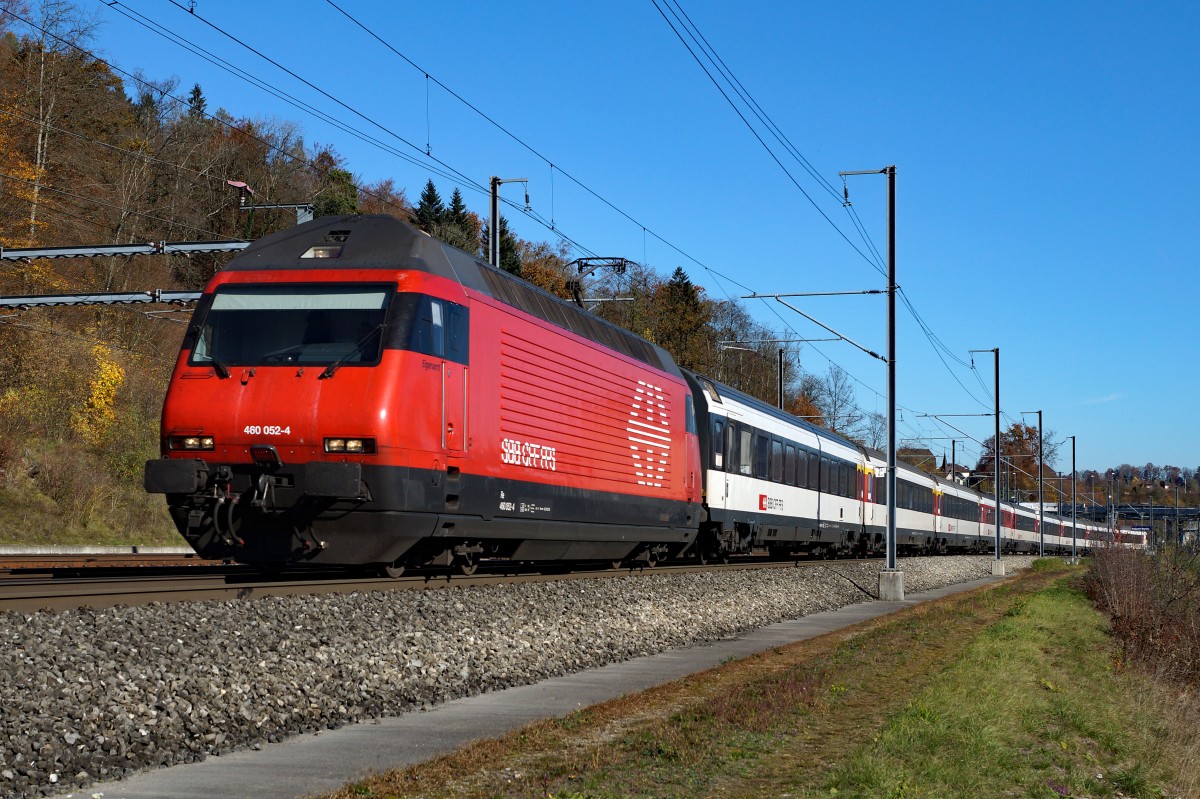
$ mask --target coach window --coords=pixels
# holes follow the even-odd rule
[[[755,476],[761,479],[768,479],[768,474],[770,454],[770,441],[767,436],[760,434],[756,438],[756,447]]]
[[[737,423],[730,421],[726,423],[725,444],[725,451],[726,471],[730,473],[739,473],[738,444],[738,436]]]
[[[725,440],[725,419],[717,417],[713,417],[712,422],[711,448],[712,456],[712,468],[719,470],[724,470],[724,454],[722,450]]]
[[[783,446],[782,442],[777,439],[771,439],[771,450],[770,479],[775,482],[783,482],[784,470],[783,466],[784,454]]]
[[[797,461],[797,449],[794,445],[788,444],[785,451],[784,478],[784,482],[789,485],[796,485],[796,479],[797,473],[796,469]]]
[[[748,476],[752,475],[753,457],[753,430],[739,424],[738,435],[738,465],[740,474]]]
[[[819,490],[826,493],[833,493],[831,486],[831,464],[830,459],[826,456],[822,455],[820,458],[820,483]]]
[[[808,474],[807,487],[813,490],[819,490],[820,486],[819,482],[820,464],[819,454],[814,452],[809,451],[807,459],[808,461]]]
[[[839,479],[840,495],[846,497],[850,497],[850,488],[849,469],[848,464],[843,463],[839,465]]]

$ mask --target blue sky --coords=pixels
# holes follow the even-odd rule
[[[682,8],[737,77],[822,178],[842,189],[838,171],[897,166],[897,282],[947,349],[944,364],[907,310],[900,308],[897,368],[901,439],[923,438],[939,454],[958,433],[918,414],[979,414],[991,411],[992,356],[976,354],[973,374],[968,349],[1001,348],[1001,403],[1008,418],[1041,408],[1048,430],[1078,437],[1078,468],[1104,468],[1125,462],[1200,467],[1200,428],[1193,423],[1200,368],[1194,341],[1200,192],[1192,170],[1200,140],[1200,11],[1194,3],[727,3],[681,0]],[[389,4],[339,0],[340,6],[422,68],[413,68],[321,0],[197,1],[194,16],[170,1],[124,0],[118,8],[135,12],[424,161],[423,149],[483,186],[490,175],[528,178],[533,209],[593,253],[644,260],[666,274],[679,265],[712,296],[884,288],[884,279],[815,209],[758,142],[688,53],[651,0],[601,4],[546,2]],[[329,144],[368,182],[392,176],[414,201],[431,172],[344,134],[228,75],[98,2],[97,48],[119,67],[158,79],[178,76],[181,94],[199,81],[213,111],[297,121],[309,141]],[[886,348],[885,303],[880,297],[794,299],[800,308],[879,352]],[[845,344],[804,345],[801,365],[822,374],[831,359],[855,377],[862,409],[885,411],[885,366]],[[886,180],[873,176],[850,178],[854,209],[882,251],[886,233]],[[225,29],[417,147],[365,123],[204,24]],[[797,181],[850,239],[863,248],[844,208],[792,159],[780,156]],[[821,331],[780,305],[748,300],[755,317],[787,336],[818,337]],[[427,71],[555,164],[555,169],[424,78]],[[505,211],[517,234],[535,241],[556,235],[511,207]],[[990,417],[949,419],[976,440],[992,435]],[[469,207],[486,214],[486,197],[462,184]],[[563,169],[624,213],[597,200],[558,171]],[[973,462],[980,445],[967,439],[960,462]],[[444,197],[461,183],[433,176]],[[521,203],[521,186],[507,186],[504,196]],[[1070,469],[1069,443],[1056,466]]]

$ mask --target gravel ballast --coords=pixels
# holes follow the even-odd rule
[[[450,699],[499,689],[700,642],[733,637],[749,629],[871,599],[877,587],[879,563],[849,562],[690,574],[645,572],[612,578],[240,601],[160,604],[140,607],[30,614],[0,613],[0,797],[25,797],[57,793],[144,769],[188,762],[367,719],[395,715]],[[905,591],[909,594],[990,575],[991,557],[903,558]],[[1027,567],[1032,557],[1008,557],[1009,569]]]

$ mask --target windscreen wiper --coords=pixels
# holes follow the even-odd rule
[[[340,367],[352,356],[359,352],[364,345],[374,336],[379,333],[384,329],[385,325],[381,323],[367,333],[363,338],[358,341],[350,351],[326,367],[319,376],[318,379],[323,379],[331,377],[336,371]]]
[[[231,373],[227,366],[221,361],[214,356],[210,356],[210,361],[220,378],[230,378]]]

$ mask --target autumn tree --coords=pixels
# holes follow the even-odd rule
[[[87,12],[66,0],[42,0],[36,7],[36,27],[31,29],[29,37],[22,40],[17,56],[23,75],[24,95],[22,105],[35,120],[32,160],[37,176],[29,205],[28,224],[28,239],[36,241],[42,200],[41,184],[52,172],[53,148],[58,136],[59,123],[65,109],[74,106],[80,94],[90,87],[89,68],[94,62],[82,54],[80,48],[87,46],[93,38],[97,25],[96,12]]]
[[[1054,431],[1043,430],[1043,447],[1039,448],[1038,427],[1015,421],[1009,428],[1001,431],[1001,484],[1013,491],[1036,492],[1039,457],[1044,451],[1044,464],[1051,468],[1056,460],[1058,444],[1053,443]],[[984,440],[980,458],[974,470],[979,473],[993,474],[996,448],[994,435]],[[1132,476],[1133,470],[1130,466],[1128,473]],[[987,485],[995,485],[989,481]]]
[[[859,439],[865,446],[879,450],[884,449],[887,445],[887,416],[875,411],[866,414],[861,425]]]
[[[360,212],[364,214],[382,214],[391,216],[406,222],[411,222],[413,218],[413,209],[407,198],[404,189],[396,187],[393,179],[387,178],[374,183],[361,186],[359,190],[358,207]]]
[[[831,363],[826,374],[820,379],[816,401],[830,430],[852,437],[857,436],[864,416],[856,403],[853,381],[849,374],[835,364]]]
[[[821,384],[820,378],[810,373],[803,373],[790,394],[791,398],[786,408],[788,412],[812,424],[819,426],[825,426],[825,419],[819,403]]]
[[[778,402],[779,361],[777,340],[785,337],[754,320],[743,305],[733,300],[711,302],[711,346],[707,355],[707,365],[697,370],[710,374],[759,399],[772,405]],[[803,374],[800,369],[785,369],[785,397],[794,396],[797,382]],[[799,363],[798,355],[791,344],[783,344],[785,364]]]
[[[561,240],[555,245],[548,242],[532,242],[521,240],[519,246],[522,278],[564,300],[572,300],[569,282],[571,276],[567,265],[570,252],[570,244]]]
[[[353,177],[349,171],[340,168],[332,170],[328,173],[322,186],[313,201],[313,212],[315,217],[331,216],[357,213],[358,190],[355,185]]]

